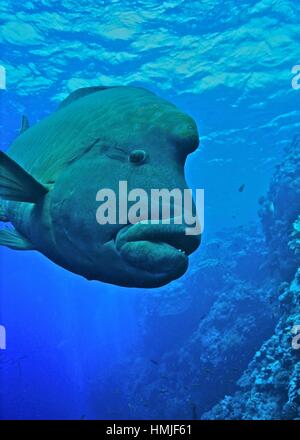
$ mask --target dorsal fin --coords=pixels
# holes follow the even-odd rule
[[[22,119],[20,131],[20,135],[25,132],[29,127],[30,129],[30,126],[28,118],[24,115],[22,115]]]
[[[79,99],[88,95],[99,91],[109,89],[114,87],[96,86],[90,86],[92,87],[88,87],[80,88],[74,91],[61,102],[58,108],[59,111],[61,109],[73,102]]]

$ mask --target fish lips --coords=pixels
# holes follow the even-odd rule
[[[186,235],[185,230],[185,225],[172,223],[172,218],[168,224],[162,222],[154,223],[142,221],[132,225],[128,225],[118,231],[115,241],[116,249],[124,260],[131,265],[148,272],[152,272],[154,275],[165,274],[173,274],[174,278],[180,276],[187,270],[188,264],[188,256],[197,249],[200,243],[200,235]]]

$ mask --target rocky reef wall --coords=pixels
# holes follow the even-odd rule
[[[277,168],[272,180],[268,196],[260,200],[261,206],[260,212],[268,250],[267,255],[267,265],[276,279],[281,281],[278,287],[274,306],[279,308],[279,320],[273,335],[257,350],[251,362],[237,383],[238,389],[234,394],[225,396],[213,409],[202,416],[203,419],[300,419],[300,346],[294,337],[300,324],[300,227],[300,136],[296,136],[286,152],[285,158]]]
[[[126,370],[127,389],[124,390],[133,418],[182,419],[290,419],[299,418],[299,360],[300,350],[293,349],[291,332],[294,326],[300,323],[300,308],[299,304],[300,280],[299,264],[300,240],[299,202],[300,198],[299,137],[296,137],[287,150],[282,162],[275,171],[268,194],[259,200],[259,220],[256,225],[224,230],[205,243],[192,265],[193,269],[182,279],[160,290],[150,298],[145,298],[140,304],[140,326],[144,349],[133,353]]]

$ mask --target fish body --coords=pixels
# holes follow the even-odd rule
[[[149,195],[153,188],[186,189],[187,185],[184,177],[184,165],[186,156],[197,148],[199,140],[196,125],[192,118],[167,101],[144,89],[131,87],[92,87],[73,92],[61,105],[59,109],[32,127],[23,121],[22,133],[13,143],[5,154],[1,153],[0,193],[1,197],[1,218],[11,222],[16,230],[10,232],[0,231],[0,244],[16,249],[36,249],[59,265],[90,280],[96,280],[129,287],[155,287],[163,285],[182,275],[187,269],[188,255],[196,249],[200,242],[200,236],[187,237],[184,233],[184,225],[99,224],[96,219],[98,204],[96,195],[100,188],[108,188],[118,193],[120,181],[127,181],[128,189],[141,188]]]

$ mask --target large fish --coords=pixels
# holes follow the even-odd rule
[[[188,255],[196,249],[200,242],[200,235],[185,235],[185,224],[147,224],[140,222],[133,224],[109,224],[101,225],[95,220],[98,206],[96,195],[100,188],[110,188],[117,193],[120,181],[128,181],[128,191],[134,188],[143,188],[149,195],[151,188],[184,189],[188,188],[184,177],[184,165],[187,155],[197,148],[199,141],[195,121],[175,106],[144,89],[132,87],[90,87],[77,90],[62,102],[58,110],[37,124],[29,128],[26,119],[23,120],[21,133],[6,153],[1,152],[0,184],[1,208],[1,220],[11,222],[15,229],[3,228],[0,232],[0,244],[14,249],[27,250],[37,250],[59,265],[90,280],[96,280],[129,287],[154,287],[163,285],[181,276],[188,268]]]

